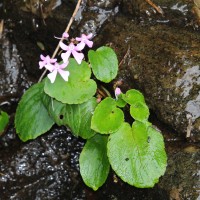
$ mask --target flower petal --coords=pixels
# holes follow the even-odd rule
[[[74,50],[73,49],[72,53],[74,57],[78,64],[82,64],[81,63],[84,57],[84,54],[83,53],[79,53]]]
[[[87,39],[91,39],[93,35],[91,32],[88,36],[87,34]]]
[[[54,70],[54,71],[48,74],[47,76],[50,80],[52,84],[54,81],[55,81],[57,73],[57,70]]]
[[[83,39],[80,37],[76,37],[76,39],[75,37],[76,41],[81,41]]]
[[[51,72],[54,70],[54,65],[50,64],[46,64],[45,67],[45,68]]]
[[[57,60],[58,59],[50,59],[50,63],[55,63]]]
[[[65,31],[62,35],[63,38],[68,38],[69,36],[70,35],[66,32]]]
[[[59,42],[59,44],[60,48],[66,51],[69,50],[69,47],[62,42]]]
[[[41,54],[40,56],[41,60],[45,60],[45,56],[44,56]]]
[[[68,81],[69,73],[70,75],[69,71],[65,71],[61,69],[57,71],[59,72],[59,73],[65,81]]]
[[[45,66],[45,62],[43,61],[39,61],[39,69],[41,69]]]
[[[118,87],[116,87],[115,92],[115,96],[117,100],[118,98],[118,96],[122,93],[120,88]]]
[[[92,48],[93,44],[93,41],[87,40],[85,40],[85,44],[86,43],[88,47]]]
[[[67,63],[70,55],[71,55],[71,51],[67,51],[67,52],[61,54],[61,58],[62,58],[64,63]]]
[[[45,60],[46,64],[47,64],[51,63],[51,59],[50,56],[46,56]]]
[[[85,45],[85,44],[82,40],[80,43],[79,42],[75,48],[77,51],[80,51],[84,49]]]
[[[65,63],[62,63],[59,67],[59,69],[63,69],[66,68],[69,63],[69,61]]]
[[[66,32],[65,31],[62,35],[62,37],[58,37],[54,36],[54,38],[59,39],[67,39],[69,36],[70,35]]]

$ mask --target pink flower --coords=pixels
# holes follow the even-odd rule
[[[59,73],[65,81],[68,81],[69,73],[69,71],[62,70],[67,67],[68,63],[69,62],[61,64],[60,64],[56,62],[53,66],[52,64],[44,66],[52,73],[50,73],[46,76],[50,79],[51,83],[53,83],[55,81],[57,73]]]
[[[47,55],[46,57],[41,54],[40,57],[42,61],[39,61],[39,65],[40,67],[38,68],[42,69],[45,65],[48,65],[56,62],[58,60],[56,59],[51,59],[50,56]]]
[[[63,58],[64,63],[68,62],[68,60],[71,54],[73,55],[76,60],[78,64],[82,64],[81,63],[84,57],[84,54],[76,51],[82,51],[80,50],[84,49],[77,45],[76,47],[73,43],[71,43],[68,45],[66,45],[62,42],[59,43],[61,48],[67,52],[61,54],[62,60]]]
[[[82,34],[81,37],[76,37],[76,40],[81,42],[76,46],[79,46],[83,49],[85,46],[86,45],[91,48],[93,45],[93,41],[88,40],[91,39],[93,35],[91,32],[89,35]]]
[[[69,37],[69,34],[66,32],[65,31],[62,35],[62,38],[66,38],[65,39]]]
[[[68,39],[69,35],[67,32],[65,32],[63,33],[61,38],[54,36],[55,38],[60,39]]]
[[[118,87],[116,87],[115,92],[115,96],[117,100],[118,98],[118,97],[121,93],[121,89]]]

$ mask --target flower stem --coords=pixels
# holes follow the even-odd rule
[[[82,0],[78,0],[76,7],[73,13],[67,26],[64,32],[68,33],[69,30],[78,11],[79,8]],[[60,47],[59,44],[61,42],[65,39],[64,38],[60,39],[60,40],[52,56],[52,59],[55,58],[56,55]],[[47,69],[45,69],[45,70],[42,74],[38,81],[38,82],[42,82],[41,81],[46,73],[47,71]]]

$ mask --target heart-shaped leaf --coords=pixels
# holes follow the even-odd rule
[[[127,94],[122,94],[122,99],[127,102],[127,103],[131,105],[138,102],[145,102],[145,100],[143,94],[137,90],[133,89],[129,90],[125,93]]]
[[[144,188],[153,187],[156,182],[157,184],[159,177],[163,175],[166,169],[167,158],[164,146],[163,137],[158,131],[151,127],[141,122],[135,121],[133,124],[132,129],[128,123],[124,123],[116,133],[110,135],[108,141],[108,157],[111,165],[113,169],[120,178],[124,181],[136,187],[140,188]]]
[[[47,77],[45,81],[45,85],[44,89],[45,93],[59,101],[63,103],[72,104],[80,104],[90,99],[96,92],[97,87],[95,81],[91,80],[90,78],[91,74],[91,70],[86,62],[84,60],[80,65],[74,60],[76,59],[71,58],[67,67],[66,70],[68,70],[70,74],[67,82],[63,80],[63,78],[58,74],[54,83],[51,83],[49,79]]]
[[[133,104],[130,106],[130,113],[132,117],[136,120],[143,122],[147,121],[150,113],[149,114],[149,110],[148,106],[144,103],[142,102],[138,102]]]
[[[54,123],[52,119],[49,115],[46,109],[43,104],[42,99],[43,94],[44,96],[43,88],[44,90],[44,84],[42,83],[37,83],[31,87],[25,92],[20,101],[16,111],[15,119],[15,123],[16,131],[18,134],[21,140],[25,142],[26,141],[30,139],[34,139],[39,136],[46,132],[51,128]]]
[[[105,46],[98,48],[96,51],[92,50],[89,51],[88,56],[93,72],[96,78],[101,81],[107,83],[114,79],[117,75],[118,69],[118,60],[116,55],[114,51],[109,47],[106,47]]]
[[[97,190],[99,187],[103,185],[107,178],[110,169],[110,165],[107,156],[107,137],[102,135],[96,134],[96,135],[88,140],[82,151],[80,155],[79,164],[80,162],[80,172],[83,179],[83,180],[87,186],[91,187],[93,190]]]
[[[87,139],[95,135],[95,131],[90,128],[91,124],[91,120],[94,110],[97,105],[96,99],[92,98],[86,102],[81,104],[74,104],[68,105],[70,104],[64,104],[56,100],[51,98],[47,95],[42,99],[44,104],[51,116],[58,125],[64,125],[70,128],[72,132],[75,136],[79,136],[85,139]]]
[[[117,108],[115,100],[109,97],[108,97],[99,103],[99,104],[96,108],[93,115],[91,123],[91,128],[97,132],[103,134],[109,134],[114,132],[117,131],[123,122],[124,120],[124,115],[121,109]]]

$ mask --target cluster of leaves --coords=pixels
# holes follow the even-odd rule
[[[116,77],[118,70],[118,61],[115,53],[110,47],[100,47],[95,51],[91,49],[88,53],[89,62],[82,61],[79,65],[74,58],[70,58],[67,69],[70,74],[68,82],[64,81],[60,75],[57,76],[54,83],[51,83],[49,79],[45,78],[42,82],[34,85],[26,91],[21,100],[16,111],[15,124],[17,132],[22,141],[33,139],[48,131],[54,123],[69,127],[75,136],[88,139],[80,155],[80,173],[86,185],[96,191],[105,182],[111,167],[120,178],[131,185],[141,188],[152,187],[165,172],[167,159],[162,135],[154,128],[148,120],[149,114],[149,110],[141,93],[134,89],[128,90],[125,94],[121,93],[117,99],[109,97],[104,98],[99,104],[96,97],[97,85],[94,79],[91,79],[91,73],[97,79],[102,82],[107,83],[111,81]],[[124,114],[123,110],[125,106],[130,109],[130,114],[134,120],[132,125],[124,121]]]

